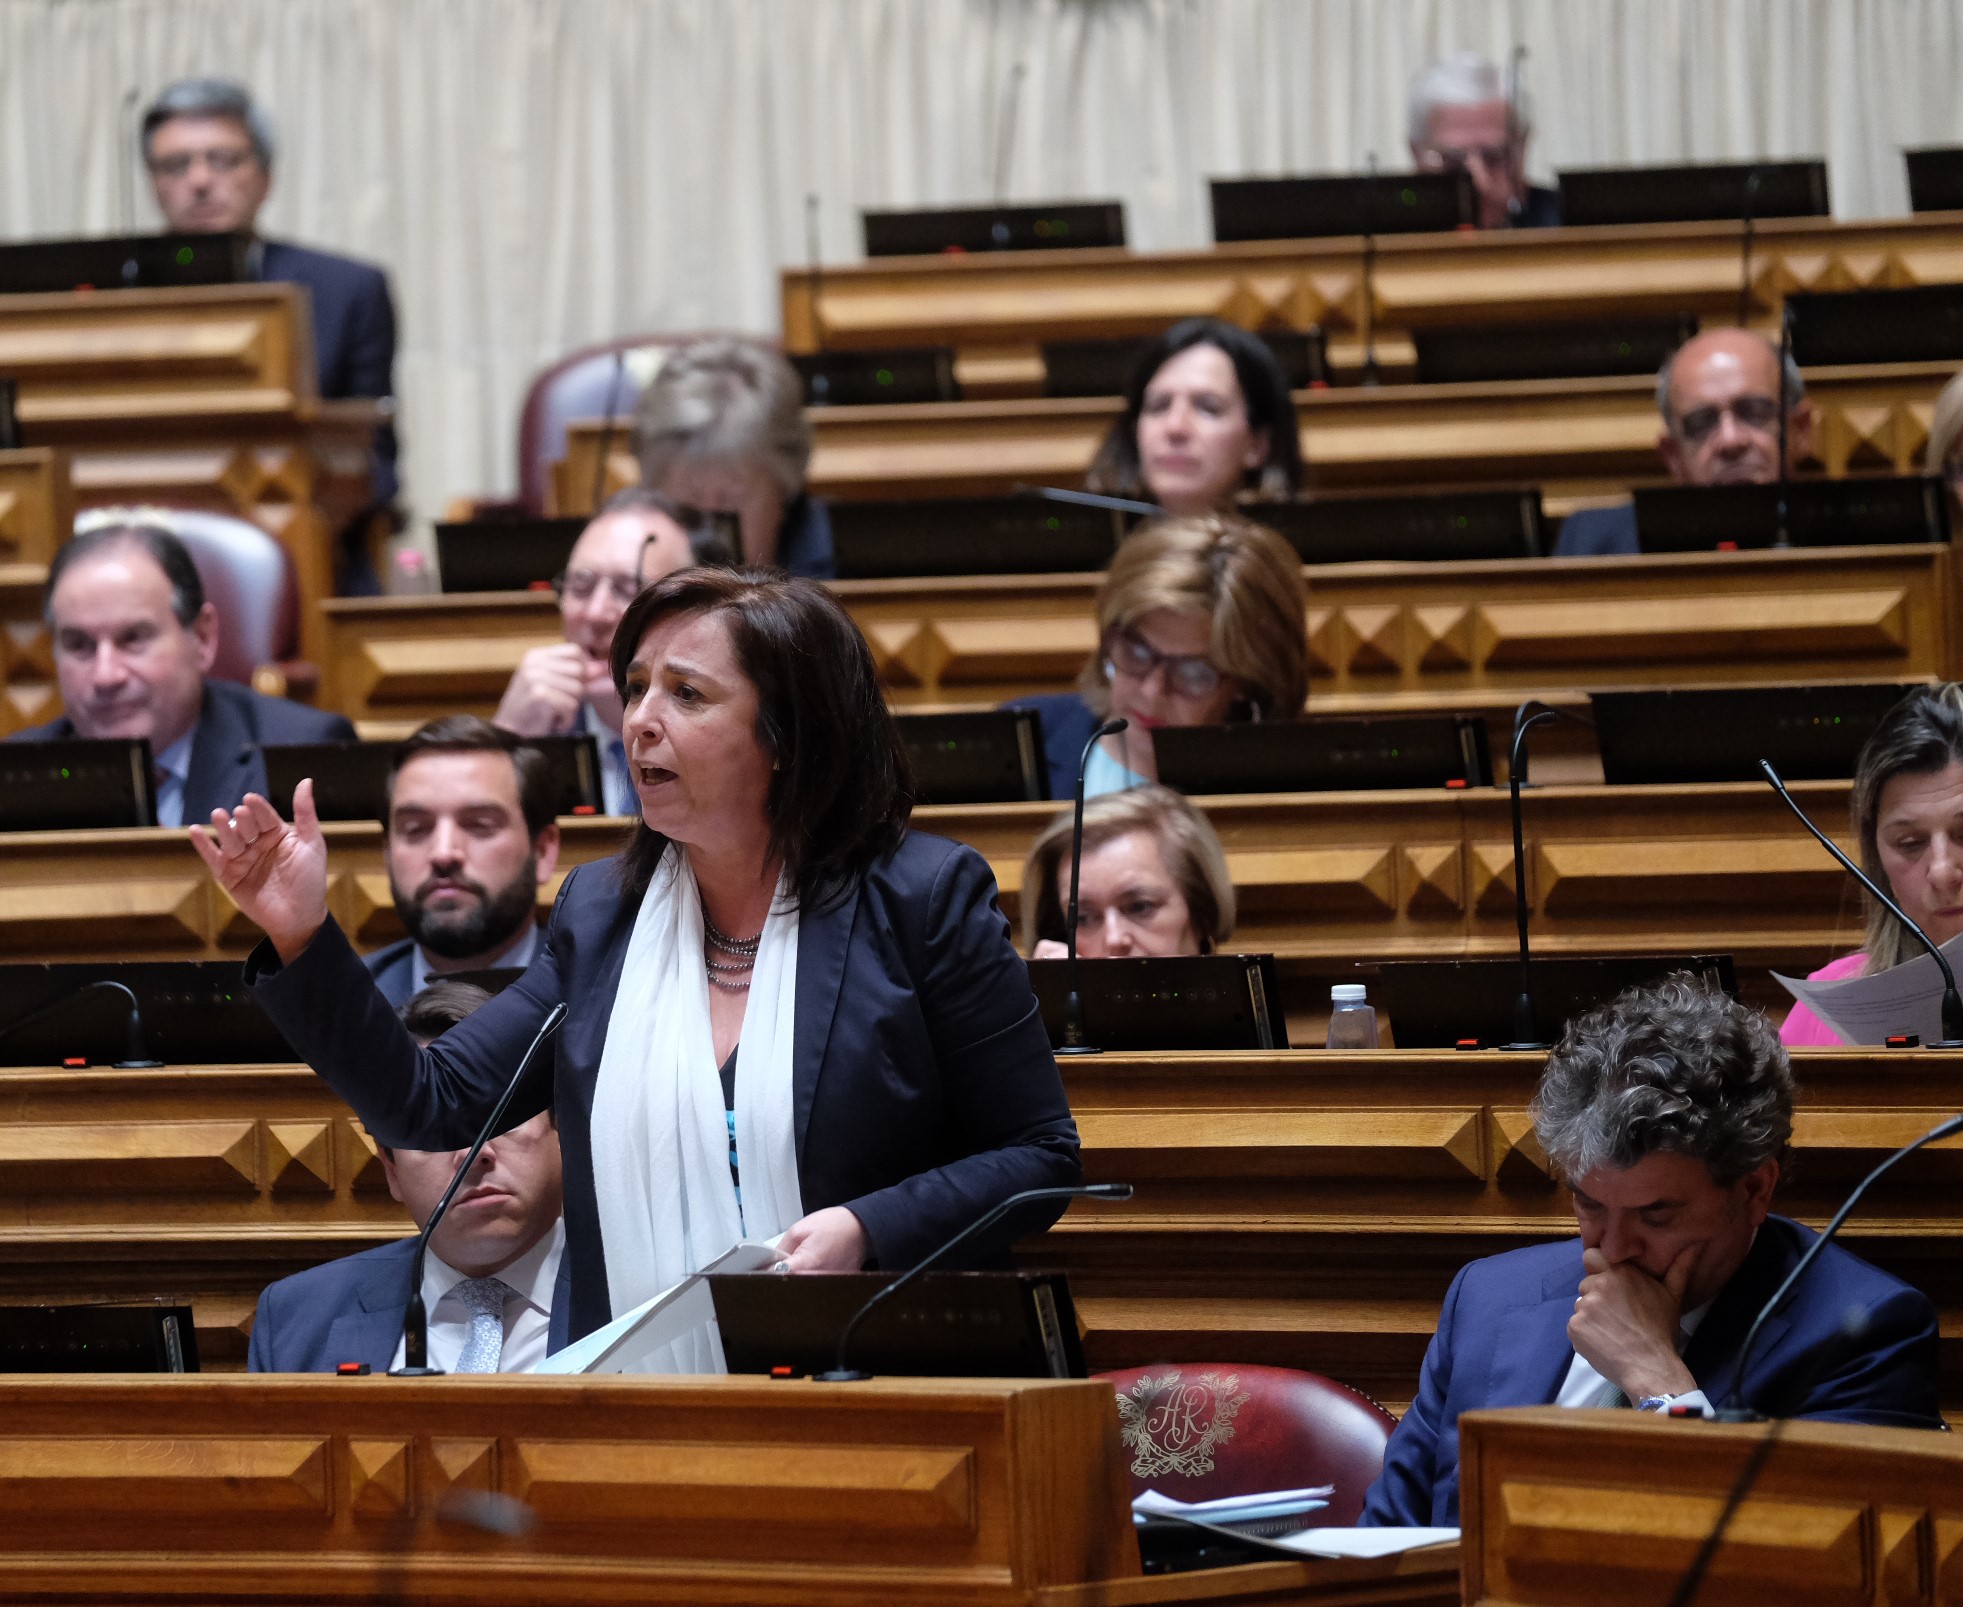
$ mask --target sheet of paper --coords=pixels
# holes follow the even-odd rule
[[[1334,1491],[1334,1485],[1291,1490],[1260,1492],[1188,1503],[1150,1489],[1134,1499],[1132,1509],[1135,1515],[1180,1517],[1218,1523],[1234,1523],[1307,1512],[1326,1506]]]
[[[774,1243],[741,1241],[689,1278],[677,1283],[620,1317],[558,1351],[532,1369],[537,1374],[628,1373],[647,1371],[647,1357],[714,1319],[713,1302],[706,1279],[710,1274],[759,1271],[783,1258]]]
[[[1925,1044],[1942,1038],[1941,1004],[1943,989],[1941,970],[1927,952],[1881,973],[1827,982],[1811,982],[1773,973],[1778,981],[1851,1045],[1879,1045],[1892,1034],[1915,1033]],[[1953,969],[1963,966],[1963,934],[1941,946]]]
[[[1444,1527],[1329,1528],[1309,1528],[1294,1534],[1273,1539],[1270,1544],[1292,1551],[1324,1558],[1380,1558],[1427,1547],[1455,1543],[1460,1539],[1461,1529]]]

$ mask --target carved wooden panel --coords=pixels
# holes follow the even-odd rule
[[[0,451],[0,566],[16,564],[47,564],[72,522],[72,503],[66,463],[49,448]]]

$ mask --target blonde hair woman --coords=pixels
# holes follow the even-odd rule
[[[1307,597],[1299,557],[1282,537],[1264,526],[1225,515],[1150,519],[1119,545],[1096,600],[1099,648],[1080,676],[1079,691],[1020,701],[1041,713],[1053,797],[1073,796],[1082,748],[1099,722],[1114,714],[1130,721],[1129,730],[1103,740],[1088,769],[1087,796],[1157,781],[1152,733],[1157,727],[1300,717],[1308,691]]]

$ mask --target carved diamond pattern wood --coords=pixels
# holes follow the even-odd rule
[[[1474,615],[1469,607],[1450,608],[1421,607],[1412,610],[1412,623],[1417,646],[1419,667],[1430,672],[1471,669],[1474,659]]]
[[[1464,856],[1458,844],[1443,845],[1408,845],[1401,850],[1402,865],[1401,880],[1405,888],[1404,905],[1406,912],[1413,917],[1460,915],[1464,908]]]
[[[347,1444],[349,1498],[352,1510],[359,1516],[387,1517],[414,1511],[413,1470],[413,1443],[407,1439],[350,1439]]]
[[[1346,668],[1352,673],[1373,674],[1395,673],[1401,668],[1404,639],[1404,609],[1396,605],[1352,607],[1342,610],[1351,645]]]
[[[334,1184],[332,1145],[332,1124],[323,1121],[300,1123],[267,1123],[267,1172],[274,1193],[332,1193]]]

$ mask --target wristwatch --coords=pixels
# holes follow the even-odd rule
[[[1647,1395],[1634,1403],[1635,1409],[1643,1412],[1664,1413],[1668,1411],[1676,1397],[1668,1395]]]

